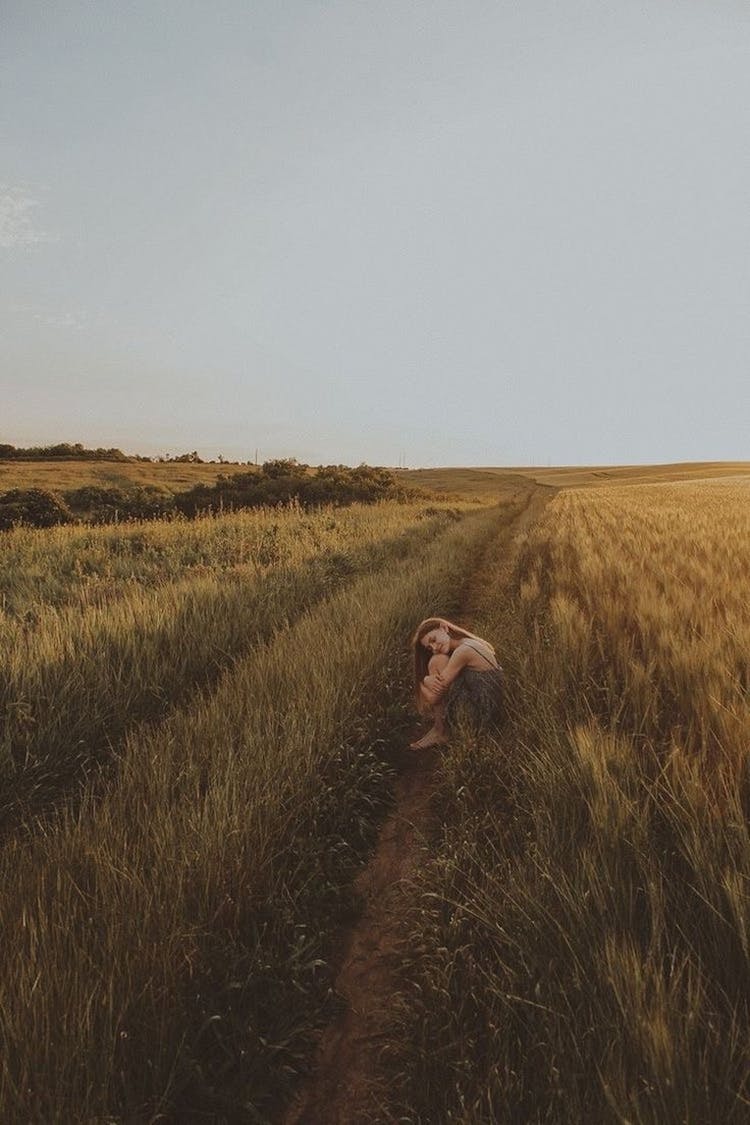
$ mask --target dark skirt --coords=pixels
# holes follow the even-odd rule
[[[503,698],[504,676],[501,668],[489,668],[485,671],[476,669],[466,668],[450,686],[445,697],[445,716],[450,727],[463,721],[477,727],[489,726],[501,719],[503,711]]]

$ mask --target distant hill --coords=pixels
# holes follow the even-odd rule
[[[116,449],[113,457],[99,457],[100,450],[85,451],[88,455],[64,456],[58,453],[36,457],[33,450],[16,450],[18,456],[7,456],[3,451],[15,447],[0,444],[0,492],[14,488],[38,488],[60,492],[87,486],[130,489],[154,487],[168,494],[178,494],[201,485],[215,485],[219,477],[251,472],[255,466],[239,463],[206,462],[187,459],[191,455],[162,461],[127,455]],[[686,463],[645,466],[492,467],[448,467],[424,469],[392,469],[394,477],[407,487],[418,487],[447,497],[454,495],[489,500],[506,485],[533,482],[554,487],[593,487],[616,483],[651,483],[750,475],[750,462],[727,462]],[[47,449],[76,448],[57,445]]]
[[[394,474],[406,485],[425,488],[439,493],[484,496],[494,493],[514,480],[526,480],[557,488],[578,487],[595,487],[603,485],[671,482],[744,476],[750,476],[750,462],[726,461],[624,466],[500,467],[456,467],[406,470],[394,470]]]

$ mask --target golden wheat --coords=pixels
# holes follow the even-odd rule
[[[670,741],[675,747],[714,751],[726,758],[746,750],[750,735],[746,702],[750,673],[750,485],[746,483],[716,483],[615,487],[592,492],[568,491],[557,496],[527,544],[521,590],[529,624],[538,629],[548,620],[550,689],[569,693],[584,684],[605,715],[633,732]]]
[[[440,800],[445,822],[434,860],[420,875],[412,912],[413,933],[403,958],[403,1008],[388,1042],[393,1064],[391,1117],[450,1122],[630,1122],[645,1125],[748,1121],[750,1090],[747,1044],[750,1027],[750,748],[748,717],[750,489],[744,480],[722,482],[611,487],[559,493],[520,544],[511,578],[499,565],[492,595],[484,599],[482,628],[498,637],[511,684],[512,725],[499,738],[458,742],[444,755]]]

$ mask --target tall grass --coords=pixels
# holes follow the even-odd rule
[[[511,723],[495,738],[456,740],[441,764],[441,813],[433,860],[412,892],[411,936],[402,952],[403,1007],[389,1047],[392,1080],[385,1119],[421,1122],[572,1122],[671,1123],[746,1122],[750,1115],[750,869],[747,668],[749,634],[747,487],[717,485],[648,486],[559,494],[519,548],[514,562],[501,550],[495,584],[478,610],[477,627],[497,636],[513,686]]]
[[[383,503],[304,512],[295,504],[223,514],[206,515],[193,520],[175,519],[94,527],[66,526],[42,530],[20,527],[4,533],[0,542],[0,628],[5,631],[20,625],[33,631],[45,613],[68,606],[78,610],[107,606],[123,596],[212,573],[229,578],[238,573],[266,572],[269,567],[292,565],[324,551],[345,552],[360,543],[397,533],[412,522],[440,514],[435,505]],[[467,505],[453,505],[454,512]]]
[[[314,603],[353,579],[409,552],[416,538],[434,533],[455,517],[455,512],[435,509],[426,517],[419,506],[382,505],[306,515],[295,509],[200,520],[193,524],[156,524],[116,529],[9,533],[3,576],[17,610],[2,619],[3,668],[0,677],[0,748],[6,783],[0,803],[0,826],[14,826],[20,817],[40,812],[96,764],[105,761],[133,724],[159,718],[198,689],[210,685],[226,665]]]
[[[540,526],[529,538],[520,565],[523,574],[520,591],[527,629],[541,633],[547,689],[580,704],[578,715],[583,720],[591,710],[629,734],[701,754],[711,768],[738,752],[743,759],[750,733],[746,703],[750,674],[750,551],[750,484],[706,484],[646,486],[560,494],[550,511],[550,524]]]
[[[403,730],[406,702],[404,641],[414,620],[442,605],[452,609],[476,551],[499,516],[485,511],[441,530],[432,525],[373,573],[353,575],[345,587],[296,617],[226,669],[218,684],[158,727],[134,731],[124,744],[117,776],[104,794],[89,790],[79,806],[29,841],[10,840],[0,854],[4,892],[0,925],[6,961],[0,988],[0,1117],[9,1122],[192,1120],[263,1121],[291,1090],[309,1055],[310,1036],[327,1019],[331,983],[327,966],[332,932],[348,905],[343,887],[374,820],[373,802],[383,799],[386,764],[378,748],[386,730]]]

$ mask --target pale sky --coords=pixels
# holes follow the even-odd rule
[[[445,465],[604,464],[750,458],[750,3],[739,0],[161,0],[0,0],[0,440],[19,445],[74,441],[150,454],[198,449],[205,457],[295,456],[309,462]]]

